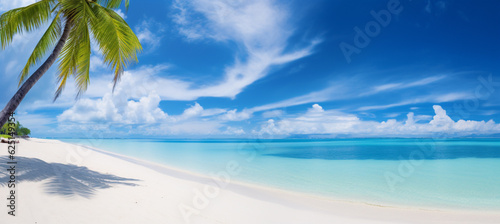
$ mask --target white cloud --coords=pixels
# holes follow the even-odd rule
[[[355,136],[403,136],[407,137],[422,136],[463,136],[476,134],[478,135],[500,133],[500,124],[496,124],[493,120],[485,121],[460,120],[455,122],[447,115],[445,110],[441,106],[437,105],[433,106],[436,115],[427,123],[416,122],[422,120],[426,120],[428,116],[415,116],[413,112],[408,113],[406,121],[399,121],[392,119],[380,122],[372,121],[364,121],[354,115],[346,114],[333,110],[325,110],[317,104],[316,104],[305,113],[292,118],[286,118],[277,121],[273,119],[268,120],[259,130],[254,131],[255,134],[280,135],[303,134],[319,134]]]
[[[156,50],[160,45],[163,37],[162,35],[165,31],[164,27],[165,26],[160,23],[159,23],[152,19],[144,19],[140,24],[135,27],[135,32],[146,53],[149,52]]]
[[[291,33],[287,28],[291,28],[287,20],[290,16],[288,11],[282,6],[280,6],[269,0],[245,1],[209,0],[181,1],[177,0],[174,4],[174,8],[178,9],[179,13],[174,16],[175,20],[185,32],[189,32],[193,36],[201,38],[209,38],[222,41],[231,40],[241,42],[250,50],[259,49],[269,49],[283,47]],[[206,19],[201,19],[197,16],[203,16]]]
[[[206,117],[210,117],[225,113],[228,110],[218,108],[206,109],[204,109],[201,105],[196,102],[195,104],[185,110],[184,111],[181,115],[172,116],[168,119],[171,121],[177,121],[175,122],[187,120],[194,118],[195,119]]]
[[[370,94],[373,93],[377,93],[382,91],[386,91],[392,89],[400,88],[401,84],[402,83],[392,83],[388,84],[385,84],[373,87],[373,92],[369,92]],[[367,94],[368,96],[368,93]]]
[[[256,112],[270,110],[274,109],[306,104],[316,102],[323,102],[330,101],[338,99],[343,99],[347,98],[347,94],[349,94],[349,91],[347,91],[345,83],[341,84],[332,86],[322,90],[316,91],[303,95],[295,97],[274,103],[259,106],[249,109],[249,111]]]
[[[371,90],[361,94],[360,96],[363,96],[376,94],[381,92],[394,90],[403,89],[420,86],[424,86],[441,80],[446,78],[448,76],[442,75],[438,75],[440,76],[433,76],[418,80],[412,82],[398,83],[391,83],[375,86]]]
[[[272,59],[268,58],[251,57],[246,63],[238,63],[226,70],[225,78],[221,82],[213,84],[207,84],[200,87],[195,87],[196,84],[173,77],[171,75],[167,76],[166,71],[169,67],[168,65],[144,66],[134,70],[126,71],[132,79],[130,83],[125,83],[124,79],[116,86],[127,86],[131,87],[135,86],[139,83],[149,89],[155,89],[158,95],[164,100],[195,100],[201,97],[226,97],[233,98],[242,91],[247,86],[266,75],[270,65],[270,60],[282,60],[283,55]],[[92,84],[86,94],[87,96],[96,97],[102,97],[106,88],[102,88],[104,83],[109,83],[110,75],[92,80]],[[93,70],[106,67],[96,58],[96,62],[92,65]],[[303,56],[300,52],[298,55],[291,55],[294,60]]]
[[[190,118],[196,116],[200,116],[203,111],[203,107],[202,107],[197,103],[196,102],[193,106],[185,110],[181,116],[182,117],[186,119],[186,118]]]
[[[424,96],[420,96],[413,99],[403,101],[396,103],[384,105],[366,106],[361,107],[356,110],[360,111],[373,110],[378,110],[407,105],[422,103],[435,103],[452,102],[457,100],[461,100],[470,99],[474,98],[474,94],[470,93],[460,92],[454,92],[456,93],[436,94],[428,95]]]
[[[159,106],[161,99],[154,89],[147,88],[148,82],[143,83],[129,72],[125,72],[119,85],[117,85],[114,93],[111,93],[111,83],[107,83],[107,92],[103,97],[91,98],[85,98],[78,101],[71,107],[58,116],[58,121],[64,130],[71,129],[71,125],[82,129],[82,125],[86,126],[98,124],[105,125],[109,128],[127,126],[123,130],[128,130],[127,134],[154,135],[187,135],[191,136],[196,135],[226,135],[231,133],[239,135],[245,132],[241,128],[233,127],[223,124],[228,121],[246,119],[250,115],[243,112],[238,113],[234,110],[229,111],[225,109],[217,108],[204,109],[200,104],[196,103],[185,109],[183,113],[178,115],[169,115],[162,110]],[[149,67],[144,70],[150,69],[154,70],[159,68]],[[90,93],[99,95],[101,93],[95,91]],[[97,85],[103,85],[103,83]]]
[[[220,0],[214,1],[199,0],[190,2],[180,1],[174,1],[174,8],[178,11],[174,16],[174,20],[178,25],[179,32],[190,40],[210,39],[218,41],[232,41],[243,47],[246,59],[241,59],[239,54],[235,59],[235,64],[225,69],[224,78],[217,83],[200,88],[191,88],[192,84],[175,80],[164,80],[164,84],[175,85],[170,92],[181,92],[182,97],[177,100],[193,100],[203,96],[216,97],[228,97],[233,98],[242,91],[245,87],[266,76],[270,68],[274,65],[284,64],[310,55],[314,46],[318,44],[318,40],[311,41],[308,46],[291,52],[285,52],[288,43],[288,39],[292,33],[293,27],[288,23],[289,13],[281,6],[267,0],[249,1],[230,1]],[[164,95],[173,95],[165,93]]]
[[[118,95],[124,92],[115,92],[115,95],[107,94],[103,98],[93,99],[83,99],[79,101],[72,107],[61,114],[58,118],[59,123],[67,129],[71,129],[71,125],[82,129],[85,126],[91,126],[96,124],[107,125],[109,129],[126,126],[120,130],[127,130],[126,135],[134,134],[139,135],[155,136],[178,135],[212,135],[228,133],[228,130],[232,130],[237,133],[236,129],[232,129],[221,122],[216,120],[202,119],[209,114],[221,113],[213,110],[205,110],[197,103],[186,109],[182,114],[178,115],[170,116],[159,108],[160,97],[153,93],[140,98],[140,100],[127,100],[127,98]]]
[[[243,110],[242,112],[237,112],[237,110],[235,109],[228,111],[219,117],[219,119],[227,121],[240,121],[250,119],[253,113],[247,110]]]
[[[393,118],[398,116],[401,114],[399,113],[388,113],[390,114],[386,114],[385,117]]]
[[[426,115],[418,115],[414,117],[415,122],[422,121],[430,121],[433,117],[434,116]]]
[[[312,103],[316,103],[357,98],[364,96],[371,95],[385,91],[393,90],[412,87],[425,85],[436,82],[445,78],[447,76],[433,76],[405,84],[399,83],[385,84],[374,87],[374,90],[360,94],[358,94],[366,88],[356,88],[359,86],[359,82],[356,78],[349,80],[337,80],[335,84],[323,89],[299,96],[277,102],[250,108],[249,111],[254,112],[263,111]],[[466,93],[449,93],[445,94],[437,94],[417,97],[413,99],[386,105],[368,106],[360,107],[358,111],[386,109],[393,107],[419,103],[431,102],[436,103],[448,102],[463,99],[470,99],[474,95]]]
[[[221,129],[225,126],[220,123],[215,121],[205,121],[195,120],[193,121],[187,121],[180,123],[163,123],[158,127],[154,128],[150,128],[150,134],[163,136],[170,135],[170,136],[174,135],[182,135],[197,136],[195,135],[208,136],[218,135],[222,134]]]
[[[264,125],[258,133],[261,134],[279,135],[302,134],[320,134],[347,133],[351,131],[354,125],[358,124],[360,120],[358,117],[333,110],[325,111],[319,104],[315,104],[304,114],[291,118],[287,118],[277,121],[273,119],[268,120],[267,124]]]
[[[233,136],[243,135],[247,133],[241,128],[233,127],[228,126],[226,130],[221,133],[223,134]]]
[[[270,110],[272,111],[267,111],[262,113],[262,117],[267,118],[277,117],[281,117],[286,113],[282,110]]]
[[[71,96],[76,92],[76,88],[72,85],[67,86],[69,90],[62,97],[62,102],[74,102],[73,106],[62,113],[58,118],[59,122],[93,123],[98,122],[127,124],[150,123],[162,122],[169,116],[159,108],[161,98],[154,89],[149,89],[146,81],[140,78],[148,78],[139,76],[152,71],[165,69],[167,66],[158,66],[156,67],[145,67],[138,72],[139,77],[134,76],[131,72],[125,72],[122,77],[121,82],[116,87],[114,92],[111,92],[112,88],[112,76],[105,76],[92,80],[92,84],[89,88],[87,96],[93,97],[93,99],[87,98],[82,98],[75,103]]]
[[[104,69],[108,68],[107,67],[104,62],[102,58],[98,56],[92,55],[90,58],[90,70],[91,72],[95,72]]]
[[[154,93],[144,97],[141,97],[139,101],[129,100],[118,95],[107,94],[102,98],[94,100],[88,99],[83,99],[77,102],[75,105],[58,116],[58,121],[61,123],[67,121],[81,123],[96,123],[98,122],[124,124],[149,123],[151,124],[163,121],[167,118],[167,114],[162,111],[158,106],[160,101],[160,97]]]

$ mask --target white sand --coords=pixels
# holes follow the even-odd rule
[[[238,183],[231,181],[223,188],[206,188],[217,183],[224,185],[222,181],[214,181],[208,177],[98,150],[91,150],[83,147],[52,140],[31,139],[22,141],[17,146],[17,156],[26,158],[18,158],[17,188],[15,217],[8,215],[8,188],[6,184],[6,167],[7,144],[0,144],[0,181],[0,208],[0,223],[70,224],[75,223],[170,223],[199,223],[233,223],[237,224],[276,223],[498,223],[500,219],[500,212],[456,211],[437,211],[383,207],[338,201],[332,201],[301,194]],[[209,189],[208,196],[197,197],[197,192],[203,192]],[[179,208],[183,208],[186,215],[182,214]]]

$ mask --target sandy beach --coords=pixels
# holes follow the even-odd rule
[[[238,168],[236,164],[228,164],[227,169],[215,177],[205,176],[104,151],[61,142],[56,140],[30,139],[21,141],[16,147],[16,172],[15,217],[8,214],[9,192],[7,170],[7,144],[0,144],[0,193],[3,199],[0,217],[1,223],[48,223],[52,224],[83,223],[247,223],[483,223],[497,223],[500,218],[500,212],[462,211],[447,211],[388,207],[331,200],[303,194],[240,183],[230,180],[231,172],[237,172]]]

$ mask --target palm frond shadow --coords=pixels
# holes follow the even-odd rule
[[[139,181],[136,179],[124,178],[109,174],[105,174],[90,170],[86,167],[82,167],[70,164],[48,163],[42,160],[34,158],[16,157],[17,164],[16,167],[16,183],[25,181],[30,182],[35,182],[48,179],[49,181],[43,185],[47,193],[66,196],[68,197],[77,195],[88,198],[94,195],[96,190],[109,188],[113,185],[121,185],[136,186],[132,181]],[[3,170],[0,174],[0,186],[4,186],[8,184],[10,177],[5,174],[9,168],[8,161],[10,161],[8,157],[0,157],[0,169]]]

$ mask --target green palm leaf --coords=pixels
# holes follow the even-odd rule
[[[62,28],[59,19],[61,13],[57,13],[57,14],[40,40],[36,46],[29,59],[27,63],[20,74],[19,83],[20,86],[24,80],[25,80],[30,71],[30,67],[34,65],[40,61],[49,49],[55,45],[61,34]]]
[[[107,8],[111,9],[115,9],[120,7],[122,3],[123,2],[124,2],[125,8],[128,9],[129,5],[129,0],[124,0],[126,1],[120,0],[97,0],[97,3],[99,3],[99,5],[104,6]]]
[[[0,45],[3,49],[12,42],[13,38],[15,34],[22,33],[26,31],[29,32],[39,27],[50,19],[51,13],[51,6],[54,5],[54,0],[43,0],[27,6],[11,10],[6,12],[0,16]]]
[[[99,6],[91,8],[96,16],[96,19],[91,21],[91,29],[93,34],[99,45],[100,50],[103,52],[104,62],[113,69],[115,74],[114,79],[114,86],[119,81],[124,70],[130,61],[137,61],[137,53],[141,51],[142,47],[137,37],[128,25],[117,13],[110,9]]]
[[[77,98],[87,89],[90,79],[89,70],[90,72],[90,61],[91,49],[89,27],[89,21],[96,19],[93,13],[90,9],[91,7],[87,1],[83,0],[71,0],[63,3],[62,6],[62,11],[70,18],[68,22],[73,24],[68,40],[63,49],[60,56],[59,73],[58,78],[59,86],[55,94],[54,101],[58,98],[64,89],[67,79],[72,75],[76,76],[76,85],[78,89]]]

